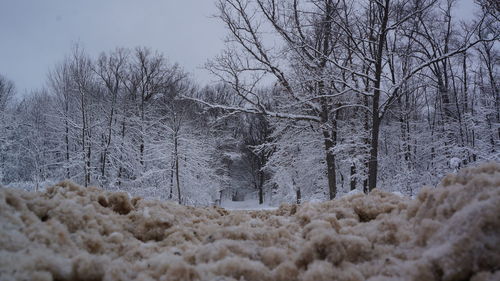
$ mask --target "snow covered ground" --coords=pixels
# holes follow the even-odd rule
[[[220,206],[227,210],[274,210],[278,209],[277,207],[269,206],[269,205],[265,203],[263,204],[259,204],[258,199],[248,199],[250,200],[240,201],[223,201]]]
[[[195,208],[168,202],[131,198],[126,193],[108,192],[95,188],[82,188],[66,181],[39,193],[0,188],[0,281],[31,280],[35,281],[68,280],[125,281],[133,280],[148,281],[160,280],[171,281],[327,281],[331,280],[354,281],[416,280],[437,281],[445,280],[500,281],[500,164],[489,164],[478,168],[462,170],[459,174],[447,176],[438,188],[424,188],[414,200],[390,193],[375,190],[369,194],[353,194],[333,201],[295,205],[282,205],[276,210],[243,210],[255,208],[255,201],[225,202],[226,209],[218,207]]]

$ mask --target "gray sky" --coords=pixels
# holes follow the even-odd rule
[[[161,52],[172,62],[177,62],[187,71],[193,73],[199,82],[207,82],[211,79],[206,72],[199,68],[208,59],[218,54],[223,47],[224,27],[218,20],[210,17],[215,13],[214,0],[4,0],[0,12],[0,73],[15,82],[18,93],[22,94],[26,91],[44,86],[48,70],[70,53],[73,44],[79,42],[90,55],[94,57],[103,51],[109,51],[119,47],[128,47],[145,46]]]
[[[200,82],[209,82],[211,78],[208,73],[200,68],[207,60],[218,54],[223,47],[224,27],[218,20],[210,17],[215,13],[214,0],[3,0],[0,11],[0,72],[15,83],[18,93],[22,94],[44,86],[49,69],[68,55],[73,44],[80,43],[89,54],[94,57],[103,51],[109,51],[119,47],[132,48],[138,46],[145,46],[161,52],[172,62],[177,62],[187,71],[193,73],[196,80]],[[460,0],[457,11],[463,18],[470,18],[472,14],[472,0]]]

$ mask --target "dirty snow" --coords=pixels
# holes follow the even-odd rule
[[[437,188],[423,188],[419,195],[413,200],[389,193],[374,191],[369,195],[355,194],[324,203],[306,203],[302,205],[283,205],[276,210],[246,211],[229,211],[221,207],[199,208],[181,206],[173,203],[130,198],[124,193],[108,192],[95,188],[82,188],[66,181],[39,193],[0,188],[0,280],[104,280],[248,280],[318,281],[325,280],[470,280],[476,281],[500,280],[500,164],[488,164],[478,168],[463,170],[457,175],[448,175]]]

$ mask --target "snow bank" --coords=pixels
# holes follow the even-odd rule
[[[324,203],[296,205],[284,205],[273,211],[228,211],[220,207],[204,208],[183,207],[172,203],[130,198],[124,193],[113,193],[94,188],[83,188],[65,181],[41,193],[34,193],[0,188],[0,280],[220,280],[281,280],[285,281],[302,280],[318,281],[323,280],[500,280],[500,164],[489,164],[478,168],[463,170],[457,175],[447,176],[438,188],[423,188],[415,201],[389,193],[374,191],[370,195],[356,194]]]

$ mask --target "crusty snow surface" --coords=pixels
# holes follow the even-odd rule
[[[1,281],[14,280],[246,280],[311,280],[500,280],[500,164],[487,164],[481,167],[463,170],[457,175],[448,175],[437,188],[423,188],[416,199],[411,200],[389,193],[374,191],[370,195],[356,194],[328,202],[300,205],[284,205],[276,210],[244,211],[229,211],[218,207],[202,208],[186,207],[167,202],[150,201],[137,198],[129,199],[125,193],[113,193],[94,188],[84,188],[65,182],[38,193],[0,188],[0,277]]]

